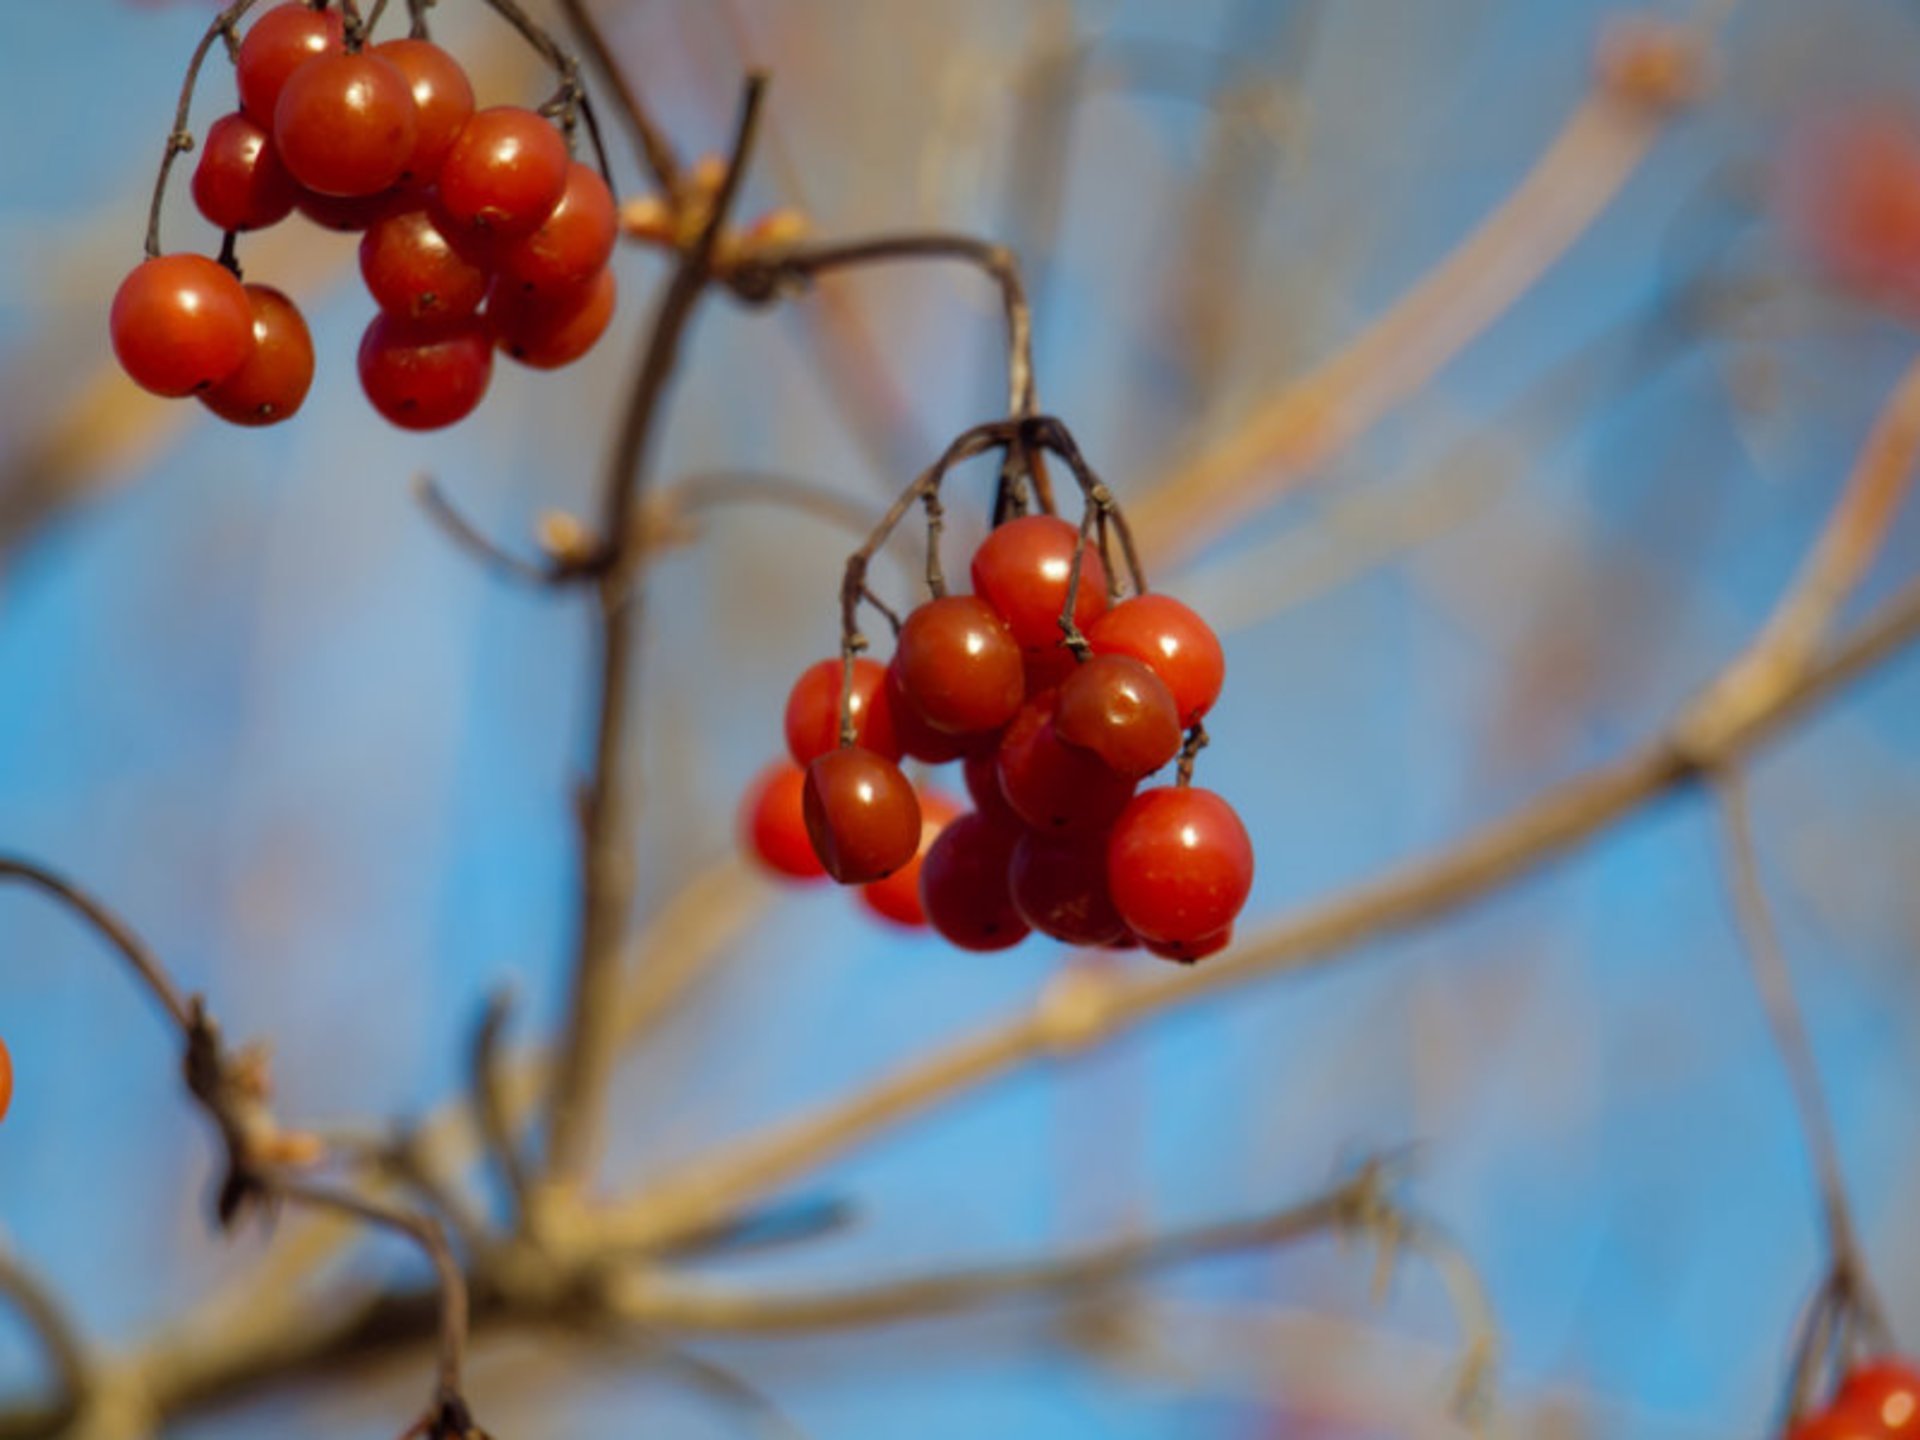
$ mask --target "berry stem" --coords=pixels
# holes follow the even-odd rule
[[[161,256],[160,223],[166,189],[176,158],[194,148],[195,142],[188,126],[192,101],[200,71],[215,40],[224,39],[231,60],[237,50],[235,25],[259,0],[234,0],[213,19],[195,48],[184,76],[170,132],[167,138],[153,188],[144,243],[144,253],[149,259]]]

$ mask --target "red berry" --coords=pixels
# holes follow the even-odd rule
[[[1055,649],[1063,638],[1060,621],[1065,605],[1078,537],[1077,528],[1057,516],[1029,515],[1003,524],[990,533],[973,556],[971,571],[973,590],[1002,615],[1023,651]],[[1107,575],[1096,546],[1089,544],[1085,554],[1074,606],[1075,622],[1083,629],[1105,611],[1108,604]]]
[[[613,196],[598,171],[576,161],[568,166],[565,188],[556,206],[534,232],[501,246],[497,265],[503,280],[522,292],[551,294],[575,290],[593,280],[605,268],[615,248],[618,220]]]
[[[144,261],[127,276],[116,293],[109,318],[114,351],[124,371],[139,385],[156,394],[175,398],[211,387],[230,376],[245,362],[254,345],[253,312],[239,280],[221,264],[195,254],[174,254]]]
[[[1030,929],[1014,907],[1009,889],[1009,863],[1018,833],[998,825],[976,812],[960,816],[944,829],[923,859],[921,869],[921,898],[928,921],[948,942],[968,951],[987,952],[1010,948],[1026,937]]]
[[[296,196],[296,207],[303,216],[322,228],[343,233],[359,233],[369,228],[401,205],[410,203],[410,199],[398,190],[389,190],[368,196],[341,197],[324,195],[301,188]]]
[[[885,690],[892,717],[892,726],[901,754],[927,763],[940,764],[960,758],[976,741],[976,737],[957,736],[936,730],[926,723],[904,693],[896,656],[886,669]]]
[[[1079,663],[1071,649],[1063,642],[1049,649],[1022,652],[1026,694],[1031,695],[1058,688],[1072,674]]]
[[[899,634],[893,665],[898,674],[901,693],[917,715],[936,731],[964,735],[997,729],[1012,719],[1024,699],[1024,683],[1020,651],[1007,627],[993,608],[975,597],[954,595],[931,600],[909,613]]]
[[[1144,947],[1150,953],[1160,958],[1183,964],[1192,964],[1223,950],[1232,942],[1234,927],[1230,924],[1217,931],[1190,941],[1148,941]]]
[[[264,128],[273,127],[278,99],[289,77],[309,59],[344,49],[343,23],[337,8],[318,10],[296,0],[268,9],[253,22],[243,39],[236,60],[236,80],[242,109]]]
[[[305,63],[286,81],[276,106],[273,130],[275,146],[289,173],[305,188],[320,194],[342,197],[370,196],[395,186],[406,169],[417,135],[412,91],[405,76],[394,66],[371,53],[322,55]]]
[[[1043,832],[1084,832],[1104,829],[1127,807],[1136,782],[1116,774],[1092,753],[1062,743],[1053,725],[1059,692],[1047,692],[1026,704],[1002,737],[997,761],[1000,784],[1007,802],[1026,825]]]
[[[602,269],[596,278],[578,289],[553,294],[520,292],[504,280],[496,280],[488,296],[487,315],[499,346],[509,357],[536,369],[554,369],[573,362],[589,351],[609,326],[616,302],[617,286],[612,269]]]
[[[920,892],[920,880],[924,860],[932,844],[947,826],[962,813],[961,807],[938,791],[923,791],[920,796],[922,823],[920,848],[912,860],[886,877],[861,887],[861,901],[871,910],[883,918],[905,927],[920,928],[928,923]]]
[[[1788,1440],[1887,1440],[1888,1431],[1882,1430],[1873,1414],[1843,1407],[1837,1407],[1803,1419],[1789,1434]]]
[[[964,782],[977,810],[995,823],[1017,831],[1025,824],[1008,804],[1000,784],[998,768],[998,744],[965,755],[963,762]]]
[[[384,314],[377,316],[364,335],[358,355],[359,375],[368,398],[382,415],[400,428],[427,430],[451,425],[472,412],[484,397],[491,375],[492,347],[486,326],[476,317],[440,322],[410,321]]]
[[[1217,635],[1201,616],[1179,601],[1156,593],[1127,598],[1093,622],[1085,634],[1095,653],[1127,655],[1149,666],[1173,694],[1182,727],[1191,726],[1209,711],[1222,689],[1225,669],[1224,657]]]
[[[858,746],[835,748],[816,757],[807,765],[803,804],[808,835],[828,874],[843,884],[858,884],[881,879],[911,861],[919,851],[922,830],[919,803],[911,784],[893,761]]]
[[[458,133],[475,110],[475,97],[470,81],[460,61],[439,46],[423,39],[399,38],[374,46],[371,53],[395,67],[407,82],[413,98],[416,118],[415,139],[403,171],[403,183],[418,188],[433,183]]]
[[[267,130],[244,113],[236,112],[214,121],[203,140],[190,191],[201,214],[220,230],[245,231],[273,225],[291,213],[300,190],[279,159]]]
[[[0,1042],[0,1120],[4,1119],[10,1108],[14,1087],[14,1076],[11,1056],[4,1042]]]
[[[1060,689],[1054,729],[1062,741],[1097,755],[1113,772],[1136,780],[1173,760],[1181,748],[1182,732],[1173,695],[1149,667],[1128,656],[1098,655],[1077,666]]]
[[[422,205],[387,213],[367,229],[358,248],[361,273],[370,293],[383,310],[391,314],[416,319],[453,319],[473,314],[484,300],[491,279],[485,270],[458,252],[435,224],[431,210]]]
[[[839,658],[819,661],[802,672],[790,690],[783,719],[788,751],[798,765],[805,766],[818,756],[840,746],[840,705],[844,672]],[[895,734],[894,713],[883,688],[884,671],[876,661],[858,656],[853,662],[850,711],[854,724],[854,743],[888,759],[897,759],[901,753]]]
[[[803,802],[805,774],[795,765],[782,761],[769,765],[756,779],[742,802],[740,824],[744,846],[770,870],[791,880],[824,879],[825,871],[813,849],[807,832]]]
[[[1872,1416],[1880,1428],[1880,1433],[1891,1440],[1920,1436],[1920,1369],[1895,1359],[1883,1358],[1871,1361],[1851,1371],[1842,1382],[1834,1400],[1834,1408],[1849,1410]]]
[[[311,386],[315,363],[312,339],[300,310],[285,294],[271,287],[250,284],[243,287],[251,309],[254,346],[251,354],[233,374],[199,396],[204,406],[235,425],[264,426],[288,419],[299,410]]]
[[[1013,903],[1024,921],[1033,928],[1057,940],[1076,945],[1104,945],[1119,939],[1128,932],[1109,896],[1104,835],[1063,839],[1028,833],[1015,844],[1009,867],[1009,886]]]
[[[444,203],[458,221],[483,229],[499,239],[510,239],[536,230],[554,209],[566,188],[570,160],[565,143],[552,125],[533,111],[517,107],[496,107],[475,112],[462,128],[442,162],[438,182]]]
[[[1254,864],[1251,843],[1237,814],[1225,800],[1211,791],[1189,787],[1159,787],[1137,795],[1112,827],[1107,854],[1109,884],[1114,901],[1127,926],[1147,944],[1186,945],[1221,932],[1233,922],[1250,894]]]

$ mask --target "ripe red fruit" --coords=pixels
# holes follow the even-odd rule
[[[336,7],[318,11],[297,0],[290,0],[261,13],[244,36],[236,60],[236,82],[243,110],[265,129],[273,127],[278,99],[289,77],[309,59],[344,49],[343,21]]]
[[[409,197],[399,190],[389,190],[368,196],[341,197],[322,195],[300,187],[296,199],[296,207],[303,216],[321,228],[344,233],[359,233],[369,228],[400,205],[409,203]]]
[[[904,694],[896,657],[887,667],[885,678],[885,692],[892,718],[892,728],[901,754],[930,764],[941,764],[960,758],[974,743],[989,744],[984,738],[957,736],[932,729]]]
[[[1853,1411],[1873,1417],[1883,1436],[1891,1440],[1920,1436],[1920,1369],[1893,1358],[1883,1358],[1870,1361],[1850,1372],[1843,1380],[1833,1402],[1833,1409]]]
[[[997,761],[1000,785],[1007,802],[1025,824],[1042,832],[1084,832],[1105,829],[1127,806],[1136,782],[1115,773],[1090,752],[1063,744],[1054,729],[1054,718],[1059,692],[1048,692],[1028,702],[1008,727],[1001,740]]]
[[[972,589],[1002,615],[1022,649],[1031,652],[1056,648],[1064,635],[1059,623],[1064,610],[1078,538],[1077,528],[1057,516],[1031,515],[1015,519],[993,530],[977,550],[971,564]],[[1090,544],[1085,553],[1074,608],[1075,623],[1083,629],[1108,608],[1108,578],[1097,548]]]
[[[1228,928],[1250,894],[1254,865],[1251,841],[1234,809],[1216,793],[1195,787],[1159,787],[1138,794],[1113,825],[1107,852],[1109,886],[1116,906],[1129,928],[1147,944],[1188,945]]]
[[[4,1119],[10,1108],[14,1087],[14,1076],[11,1056],[4,1042],[0,1042],[0,1120]]]
[[[200,147],[200,157],[191,180],[191,193],[201,214],[220,230],[243,231],[268,227],[285,218],[292,211],[300,189],[279,160],[267,130],[245,114],[237,111],[212,122]]]
[[[1024,827],[1024,823],[1008,804],[1000,784],[998,769],[998,744],[965,755],[963,762],[964,782],[977,811],[1002,827],[1017,831]]]
[[[1010,948],[1026,937],[1030,930],[1013,905],[1008,882],[1010,855],[1018,835],[977,813],[967,813],[950,823],[934,842],[921,864],[921,897],[927,920],[951,944],[968,951],[989,952]]]
[[[496,279],[488,297],[487,313],[499,347],[513,359],[534,368],[554,370],[584,356],[607,330],[617,300],[617,286],[612,269],[604,269],[583,287],[555,294],[522,292],[503,279]]]
[[[403,171],[402,183],[417,188],[433,183],[457,135],[475,110],[475,97],[470,81],[461,63],[445,49],[424,39],[400,38],[375,45],[370,53],[394,66],[407,82],[414,101],[416,121],[414,142]]]
[[[805,775],[797,766],[783,761],[770,764],[756,779],[741,804],[740,826],[744,847],[772,872],[793,880],[820,879],[826,873],[811,845],[806,826],[803,801]]]
[[[806,768],[803,807],[809,837],[828,874],[843,884],[858,884],[881,879],[911,861],[919,851],[922,827],[919,802],[910,783],[894,762],[858,746],[835,748],[816,757]]]
[[[565,187],[556,206],[534,232],[501,246],[496,261],[503,281],[524,293],[554,294],[573,291],[593,280],[606,266],[615,248],[618,221],[614,198],[597,170],[575,161],[568,166]]]
[[[311,386],[315,362],[311,336],[299,308],[282,291],[251,283],[243,288],[251,309],[254,346],[251,354],[233,374],[199,396],[204,406],[227,421],[244,426],[265,426],[288,419],[299,410]]]
[[[784,717],[784,730],[789,753],[798,765],[805,766],[818,756],[840,746],[840,703],[844,672],[839,658],[819,661],[802,672],[790,690]],[[883,687],[884,671],[878,663],[863,656],[853,660],[850,706],[856,744],[888,759],[897,759],[901,753],[895,734],[894,713]]]
[[[369,291],[382,309],[391,314],[416,319],[455,319],[473,314],[485,298],[491,280],[487,272],[458,251],[436,225],[431,210],[423,204],[387,214],[367,228],[359,248],[360,270]]]
[[[126,277],[116,293],[110,313],[110,332],[115,353],[123,369],[138,385],[161,396],[178,397],[211,387],[234,373],[246,360],[254,345],[253,314],[240,281],[222,265],[199,255],[177,254],[145,260]]]
[[[1234,927],[1230,924],[1217,931],[1189,941],[1148,941],[1144,947],[1148,952],[1160,958],[1183,964],[1193,964],[1223,950],[1232,942]]]
[[[905,927],[922,928],[928,923],[920,892],[920,880],[924,860],[931,846],[948,825],[962,813],[961,807],[940,792],[928,790],[920,794],[922,823],[920,847],[913,859],[886,877],[862,887],[860,900],[871,910],[883,918]]]
[[[1096,655],[1078,666],[1061,687],[1054,725],[1060,740],[1098,756],[1113,772],[1132,779],[1140,779],[1170,761],[1180,751],[1182,731],[1173,695],[1149,667],[1127,655]]]
[[[1008,875],[1011,898],[1022,919],[1033,928],[1057,940],[1076,945],[1105,945],[1128,933],[1109,895],[1104,835],[1064,840],[1031,833],[1022,836],[1012,851]]]
[[[365,392],[377,411],[400,428],[427,430],[451,425],[472,412],[484,397],[491,375],[492,345],[485,324],[476,317],[438,322],[411,321],[384,314],[377,316],[364,335],[358,354],[358,369]]]
[[[1887,1440],[1887,1432],[1881,1429],[1871,1414],[1847,1408],[1834,1408],[1811,1416],[1801,1421],[1789,1434],[1788,1440]]]
[[[898,674],[901,694],[920,718],[937,731],[965,735],[997,729],[1011,720],[1025,698],[1021,653],[1009,629],[992,607],[973,596],[949,595],[922,604],[908,615],[898,637],[893,665]]]
[[[1870,106],[1815,117],[1788,137],[1780,172],[1783,183],[1780,201],[1801,248],[1833,279],[1891,303],[1911,317],[1920,306],[1920,126],[1913,115],[1891,106]]]
[[[1224,657],[1217,635],[1204,619],[1179,601],[1156,593],[1127,598],[1094,621],[1085,634],[1095,653],[1127,655],[1148,665],[1172,693],[1182,727],[1193,725],[1209,711],[1223,688],[1225,668]]]
[[[305,188],[323,195],[354,197],[374,195],[395,185],[406,169],[416,138],[416,121],[411,88],[399,69],[372,53],[323,55],[305,63],[288,78],[277,101],[273,125],[274,144],[288,172]]]
[[[462,128],[442,162],[438,182],[444,204],[458,221],[483,229],[498,239],[510,239],[536,230],[554,209],[566,188],[570,158],[557,130],[536,112],[518,107],[496,107],[475,112]]]

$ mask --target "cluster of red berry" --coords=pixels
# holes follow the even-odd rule
[[[1913,1440],[1920,1435],[1920,1370],[1897,1360],[1881,1358],[1859,1366],[1846,1375],[1827,1408],[1803,1421],[1794,1428],[1788,1440]]]
[[[805,670],[791,692],[784,721],[791,760],[766,770],[747,799],[742,825],[751,850],[779,875],[860,885],[867,906],[899,924],[931,926],[956,946],[985,952],[1015,945],[1033,929],[1070,944],[1145,948],[1167,958],[1192,962],[1223,947],[1252,886],[1253,856],[1245,828],[1225,799],[1184,783],[1136,790],[1143,778],[1173,761],[1221,691],[1225,661],[1213,630],[1187,606],[1159,594],[1141,594],[1113,603],[1098,549],[1085,547],[1077,588],[1071,588],[1078,532],[1058,517],[1032,514],[998,526],[971,559],[972,595],[937,595],[903,621],[891,662],[824,660]],[[917,792],[898,764],[903,756],[930,764],[961,760],[972,810],[931,789]],[[1070,592],[1078,647],[1062,639]],[[843,694],[853,728],[852,744],[842,743]]]
[[[473,89],[459,60],[429,40],[403,37],[368,46],[349,45],[339,10],[289,0],[263,13],[242,38],[235,61],[240,108],[209,127],[191,188],[201,214],[228,234],[272,226],[296,210],[326,228],[361,233],[360,269],[378,310],[357,355],[360,379],[374,408],[398,426],[422,431],[452,424],[472,412],[488,389],[495,346],[528,366],[554,369],[586,354],[610,323],[616,296],[610,260],[617,236],[616,203],[599,173],[572,159],[561,133],[538,112],[513,106],[476,110]],[[265,425],[290,417],[304,401],[315,368],[312,341],[299,309],[278,289],[241,282],[229,267],[199,255],[171,254],[147,259],[122,282],[111,309],[111,335],[120,364],[137,384],[166,397],[196,394],[209,409],[236,424]]]

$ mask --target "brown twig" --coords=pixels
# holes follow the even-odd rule
[[[671,203],[678,199],[681,186],[680,164],[669,141],[653,119],[626,70],[613,55],[602,30],[584,0],[559,0],[561,9],[590,58],[615,93],[624,118],[635,139],[644,162],[665,197]]]
[[[52,1374],[54,1395],[48,1404],[50,1410],[71,1417],[84,1413],[93,1389],[94,1366],[88,1345],[58,1299],[5,1244],[0,1244],[0,1297],[8,1301],[39,1342]]]

